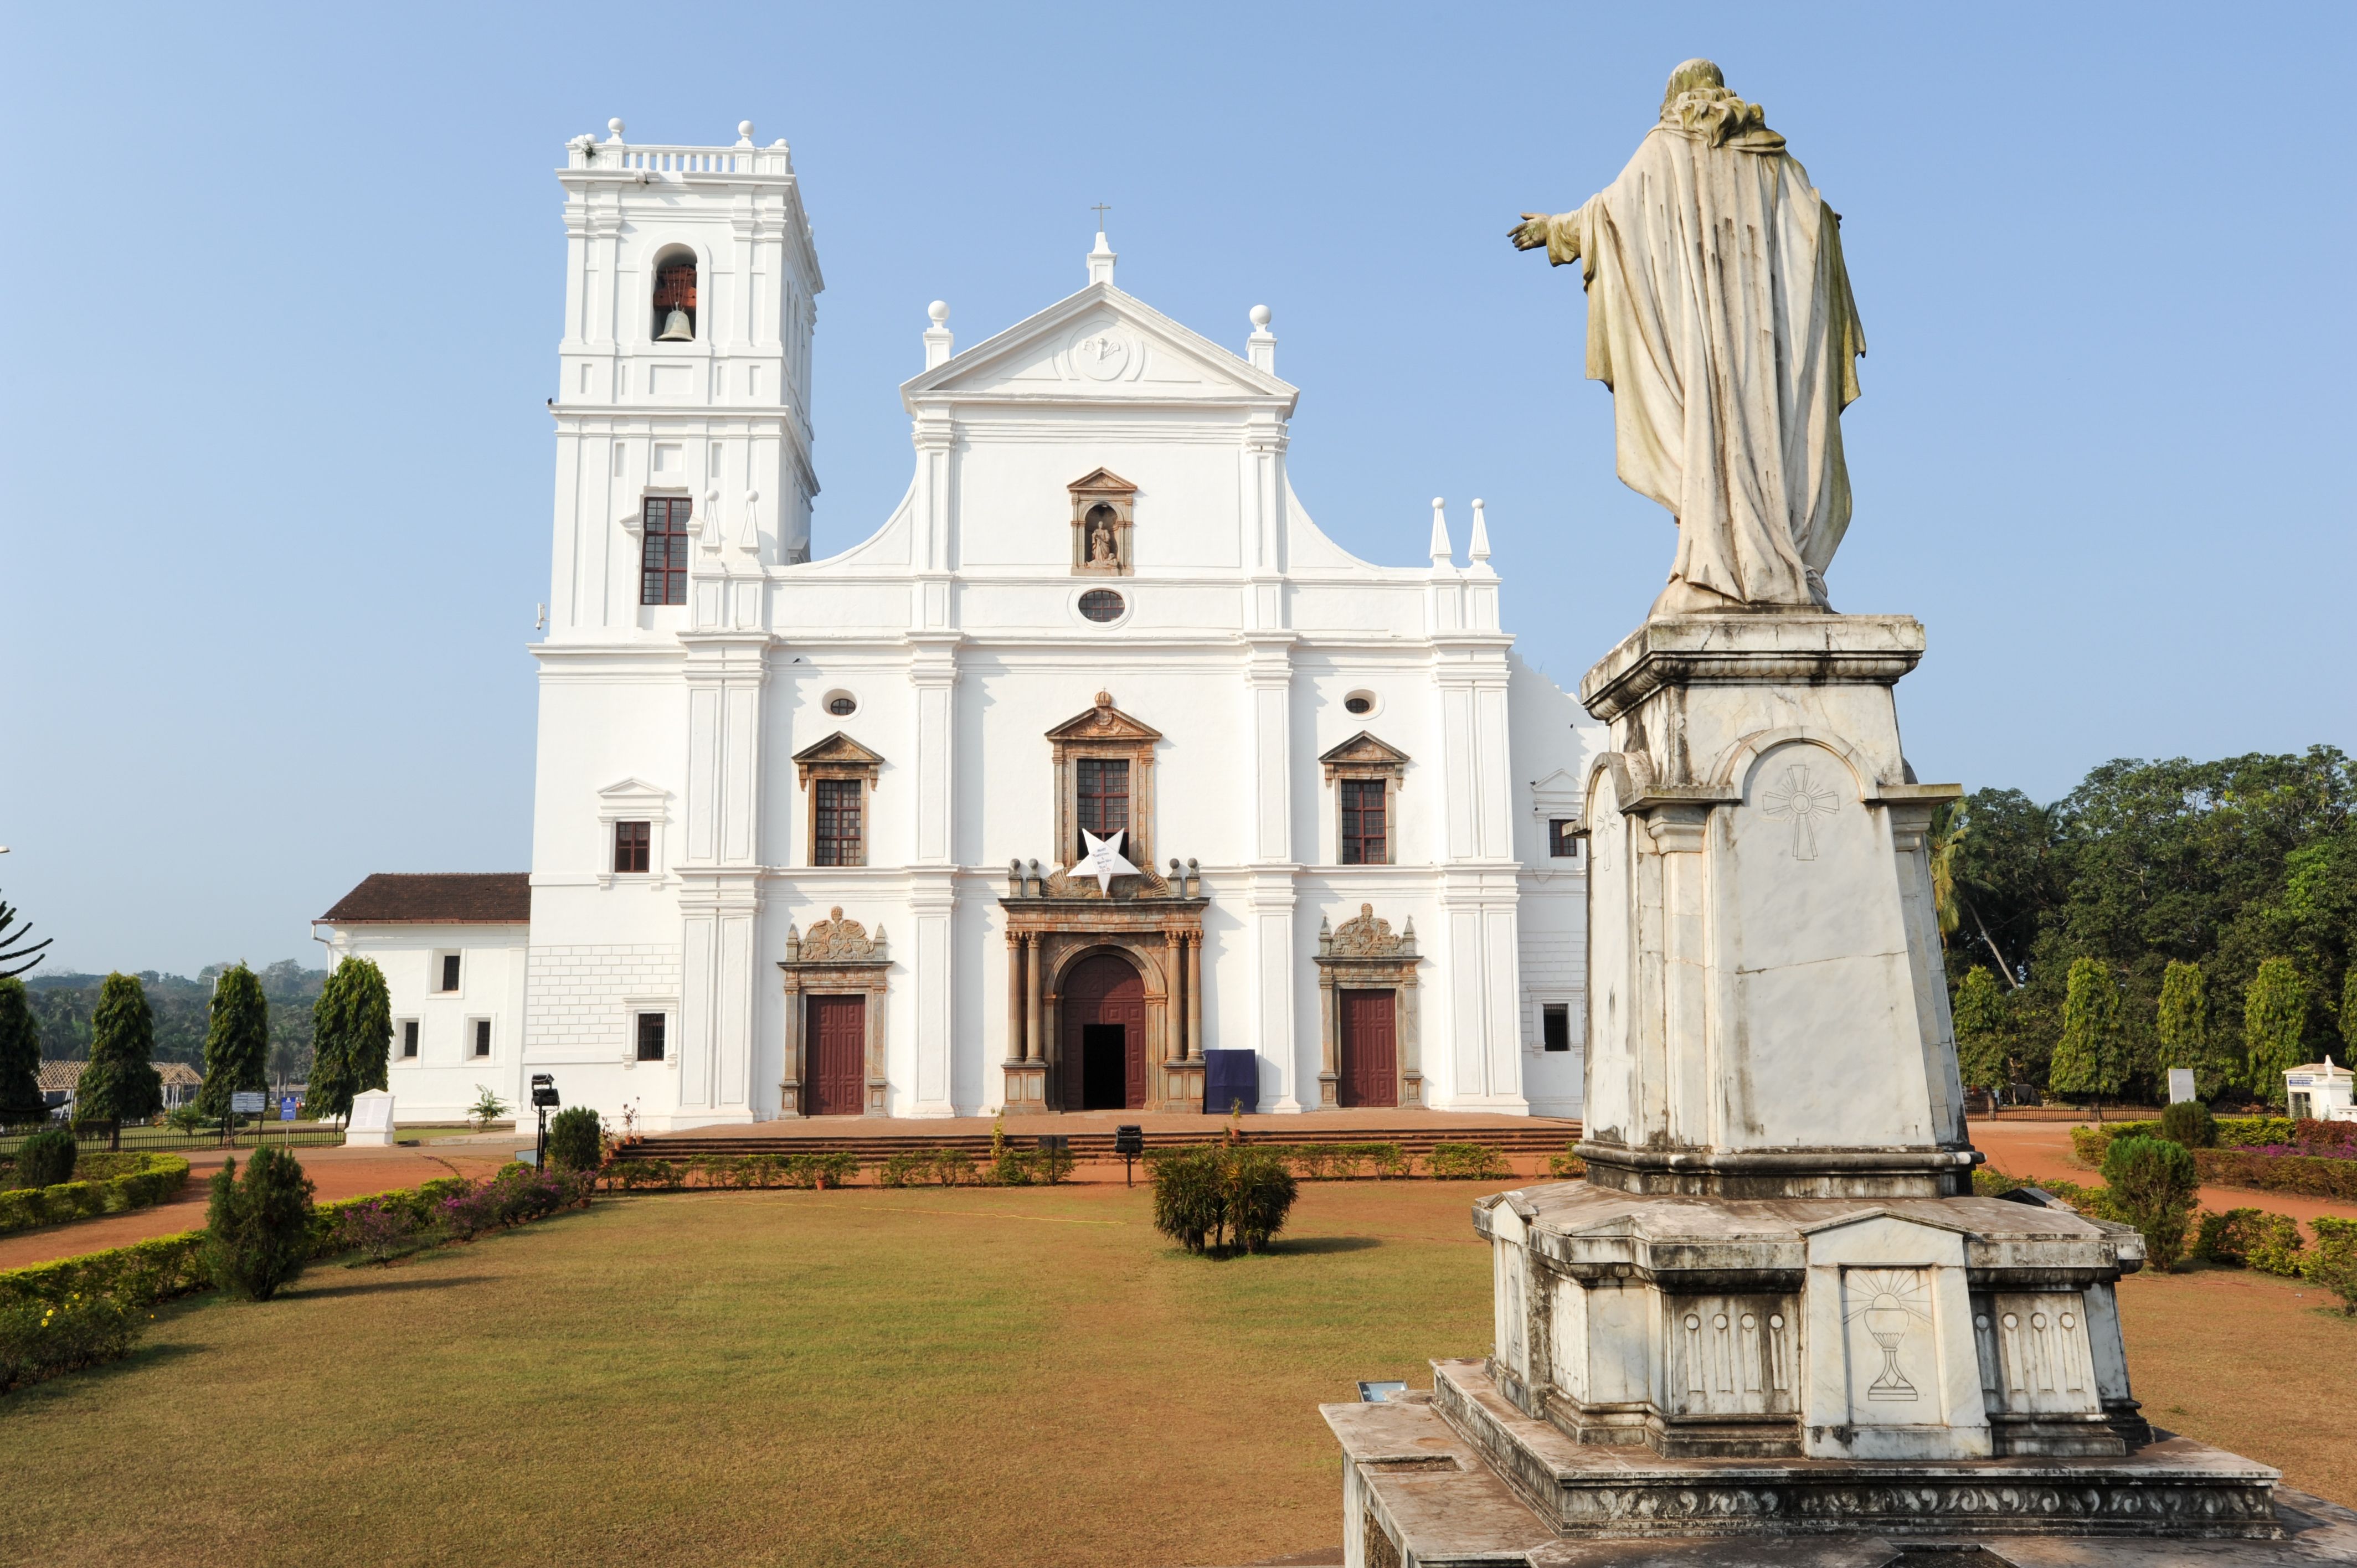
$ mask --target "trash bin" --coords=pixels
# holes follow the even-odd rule
[[[1257,1112],[1257,1053],[1250,1049],[1211,1049],[1204,1052],[1206,1066],[1203,1112],[1207,1114],[1228,1115],[1238,1101],[1246,1114]]]

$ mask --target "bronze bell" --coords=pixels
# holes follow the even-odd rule
[[[662,330],[658,337],[658,342],[694,341],[692,322],[683,309],[674,306],[669,312]]]

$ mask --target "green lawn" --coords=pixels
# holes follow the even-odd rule
[[[1479,1185],[1416,1183],[1307,1187],[1286,1251],[1219,1263],[1177,1254],[1149,1230],[1146,1189],[700,1194],[621,1199],[477,1244],[423,1255],[390,1271],[317,1268],[281,1302],[169,1308],[129,1362],[21,1391],[0,1403],[0,1445],[11,1501],[0,1513],[0,1562],[578,1563],[1228,1563],[1330,1544],[1339,1535],[1339,1467],[1314,1404],[1350,1396],[1354,1378],[1427,1376],[1425,1359],[1487,1348],[1489,1270],[1466,1218]]]
[[[1314,1405],[1351,1396],[1355,1378],[1404,1377],[1428,1387],[1426,1359],[1487,1350],[1489,1270],[1467,1214],[1480,1184],[1307,1184],[1284,1251],[1217,1263],[1175,1253],[1149,1229],[1145,1188],[708,1193],[627,1198],[383,1270],[318,1267],[276,1304],[198,1303],[167,1310],[133,1359],[0,1398],[0,1564],[1224,1564],[1331,1546],[1340,1535],[1338,1462]],[[2285,1467],[2293,1485],[2357,1501],[2357,1464],[2335,1375],[2357,1351],[2357,1326],[2297,1283],[2236,1271],[2128,1279],[2120,1298],[2136,1391],[2156,1421]]]

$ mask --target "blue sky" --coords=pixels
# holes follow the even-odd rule
[[[1829,583],[1837,607],[1919,615],[1932,651],[1899,695],[1919,775],[2056,797],[2105,758],[2352,745],[2352,192],[2341,81],[2357,38],[2348,6],[799,6],[123,7],[8,5],[5,116],[17,169],[0,282],[15,306],[0,387],[6,470],[0,641],[13,702],[0,785],[0,890],[57,939],[56,966],[178,969],[317,953],[307,922],[370,870],[514,869],[527,865],[534,707],[533,608],[546,596],[554,353],[561,321],[561,143],[620,114],[633,141],[726,143],[741,117],[791,142],[827,277],[815,349],[821,553],[866,535],[906,488],[910,460],[896,385],[920,367],[926,302],[944,297],[969,344],[1077,287],[1100,200],[1129,291],[1239,349],[1253,303],[1274,308],[1281,373],[1303,389],[1290,454],[1296,487],[1322,527],[1370,559],[1419,561],[1433,498],[1484,498],[1520,651],[1566,685],[1641,616],[1670,558],[1671,522],[1613,477],[1609,394],[1580,378],[1583,313],[1576,274],[1510,251],[1502,235],[1522,208],[1566,209],[1611,179],[1653,118],[1669,68],[1706,53],[1783,134],[1836,208],[1870,349],[1845,427],[1858,508]]]

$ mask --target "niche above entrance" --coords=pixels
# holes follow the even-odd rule
[[[1073,541],[1072,569],[1078,575],[1133,575],[1132,536],[1137,487],[1109,469],[1100,467],[1068,487],[1071,495]]]

